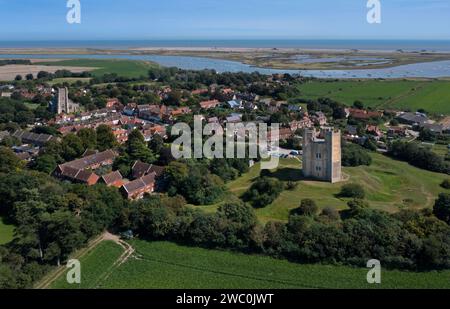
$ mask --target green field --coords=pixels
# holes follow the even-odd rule
[[[8,243],[13,239],[14,233],[14,226],[6,223],[4,218],[2,217],[0,217],[0,245],[2,245]]]
[[[123,251],[122,247],[111,241],[103,241],[96,247],[85,255],[83,257],[81,261],[81,271],[82,277],[81,284],[76,286],[72,286],[67,283],[66,277],[66,273],[58,278],[50,287],[57,289],[62,288],[74,287],[82,289],[95,288],[109,272],[113,270],[114,262],[119,258]]]
[[[150,68],[157,66],[156,64],[148,62],[142,61],[123,60],[85,59],[75,59],[71,60],[66,60],[55,62],[45,62],[39,63],[45,65],[60,66],[91,67],[98,68],[92,71],[93,76],[103,76],[104,74],[115,73],[122,77],[137,78],[143,76],[147,76]]]
[[[408,109],[415,111],[422,108],[429,112],[439,114],[450,114],[450,81],[392,80],[394,81],[372,80],[357,81],[352,80],[348,81],[336,81],[332,82],[320,81],[313,81],[299,86],[303,98],[312,99],[316,99],[322,97],[327,97],[343,103],[347,105],[352,105],[355,100],[360,100],[367,107],[371,107],[381,109]]]
[[[114,261],[120,254],[121,247],[112,242],[104,242],[95,249],[81,259],[81,268],[82,284],[78,287],[65,283],[65,274],[55,281],[51,288],[122,288],[191,289],[210,288],[225,289],[270,289],[303,288],[450,288],[450,271],[442,272],[414,273],[395,271],[382,271],[382,284],[377,286],[369,285],[366,280],[367,269],[341,266],[311,265],[305,265],[297,264],[262,256],[241,254],[224,251],[210,250],[181,246],[167,242],[149,242],[136,240],[131,242],[137,253],[137,257],[132,257],[123,264],[114,266]]]
[[[367,200],[372,208],[378,209],[390,212],[394,212],[404,208],[420,209],[432,206],[439,193],[446,191],[439,186],[448,176],[416,168],[404,162],[398,161],[382,155],[372,153],[373,162],[371,166],[364,166],[352,168],[343,168],[343,172],[347,180],[341,183],[333,184],[314,181],[306,181],[301,179],[301,163],[296,159],[281,159],[279,168],[272,175],[283,181],[294,180],[298,182],[298,187],[292,191],[285,190],[272,204],[264,208],[256,210],[259,220],[264,223],[271,220],[287,221],[290,210],[299,206],[302,199],[314,199],[320,208],[329,207],[340,209],[345,209],[349,200],[340,198],[336,195],[340,192],[343,183],[353,182],[361,184],[366,189]],[[249,172],[238,179],[227,184],[228,189],[236,196],[241,196],[251,185],[253,180],[259,176],[260,172],[259,165],[255,165]],[[209,212],[215,211],[224,201],[216,205],[193,207]]]

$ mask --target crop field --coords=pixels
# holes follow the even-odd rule
[[[81,59],[75,59],[71,60],[63,60],[57,62],[53,61],[46,63],[45,61],[39,64],[51,65],[77,67],[91,67],[95,69],[91,72],[95,76],[103,76],[104,74],[115,73],[120,76],[124,77],[135,78],[148,75],[148,70],[152,67],[158,66],[156,64],[148,62],[140,61],[125,60]]]
[[[314,199],[320,208],[329,207],[334,207],[338,209],[346,209],[348,200],[337,196],[343,184],[350,182],[355,182],[360,184],[365,188],[367,200],[371,207],[385,211],[394,212],[404,208],[418,209],[432,206],[439,193],[446,191],[440,185],[447,175],[431,172],[414,167],[404,162],[394,160],[383,155],[372,153],[373,162],[371,166],[365,166],[350,168],[342,168],[346,181],[335,184],[313,181],[306,181],[301,178],[301,162],[296,159],[281,159],[279,168],[272,172],[272,176],[284,181],[292,180],[298,182],[297,188],[291,191],[286,190],[270,205],[264,208],[255,210],[259,219],[262,223],[272,220],[287,221],[290,210],[299,206],[302,199]],[[236,180],[227,184],[228,189],[236,196],[241,196],[251,185],[253,180],[259,176],[260,172],[259,165],[255,165],[249,172]],[[205,211],[214,212],[224,201],[217,205],[196,207]]]
[[[316,99],[322,97],[327,97],[343,103],[350,106],[357,100],[363,102],[365,107],[369,107],[381,109],[395,109],[416,111],[421,108],[429,112],[436,114],[450,114],[450,81],[392,80],[394,81],[378,80],[369,80],[359,81],[352,80],[348,81],[334,81],[330,82],[322,81],[313,81],[299,86],[303,98],[312,99]]]
[[[187,247],[167,242],[151,242],[135,240],[129,243],[136,249],[137,255],[127,260],[124,264],[113,266],[115,260],[120,255],[121,247],[112,242],[105,242],[96,247],[93,251],[81,259],[81,268],[82,284],[78,286],[68,285],[65,281],[65,274],[55,281],[51,288],[112,288],[124,288],[187,289],[211,288],[222,289],[265,289],[306,288],[450,288],[450,272],[413,273],[397,271],[382,271],[382,284],[377,286],[369,285],[366,280],[368,269],[342,266],[310,265],[304,265],[257,255],[248,255],[223,251]]]
[[[12,241],[14,234],[14,226],[6,223],[4,219],[5,218],[0,217],[0,245],[2,245]]]
[[[108,272],[113,270],[114,262],[119,258],[123,251],[122,247],[111,241],[103,241],[96,247],[85,255],[83,257],[81,261],[81,269],[82,279],[80,285],[68,285],[66,278],[67,273],[57,279],[51,286],[53,289],[68,288],[76,288],[83,289],[96,288],[99,283],[107,276]]]

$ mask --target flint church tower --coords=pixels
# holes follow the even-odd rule
[[[319,134],[313,129],[307,129],[304,134],[303,141],[303,173],[304,177],[334,183],[342,181],[341,154],[341,133],[332,129],[324,129]]]

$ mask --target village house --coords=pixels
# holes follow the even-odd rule
[[[292,128],[280,128],[279,130],[279,134],[280,140],[286,140],[291,138],[292,136],[293,138],[294,132],[290,129]]]
[[[125,115],[130,116],[134,116],[136,112],[137,108],[137,104],[135,103],[128,103],[124,108],[122,112]]]
[[[379,128],[378,126],[372,125],[367,125],[366,128],[366,132],[371,135],[375,136],[377,139],[381,138],[384,134],[383,133]]]
[[[171,117],[170,120],[176,119],[177,117],[182,115],[189,114],[192,112],[190,108],[188,107],[180,107],[176,109],[171,109],[169,113],[170,117]]]
[[[372,118],[378,118],[382,116],[382,112],[372,111],[363,110],[359,109],[350,108],[345,110],[349,118],[350,117],[351,117],[357,120],[368,120]]]
[[[128,141],[128,131],[119,127],[120,128],[114,128],[113,127],[112,132],[116,139],[119,144],[123,144]]]
[[[221,103],[217,100],[210,100],[208,101],[204,101],[200,102],[200,107],[203,109],[207,109],[216,108]]]
[[[274,138],[272,138],[272,131],[269,131],[268,134],[268,140],[272,142],[277,140],[281,141],[282,140],[287,140],[293,137],[294,136],[294,132],[290,129],[292,128],[279,128],[279,130],[278,139]]]
[[[25,144],[26,145],[17,146],[13,146],[12,149],[16,155],[20,160],[24,161],[28,161],[28,162],[32,160],[32,158],[38,156],[39,152],[39,147],[35,147],[31,145]]]
[[[146,175],[153,173],[155,174],[155,178],[158,178],[163,175],[165,169],[164,167],[151,164],[148,164],[140,161],[136,161],[132,167],[132,178],[134,179],[138,179]]]
[[[222,94],[227,95],[234,95],[234,90],[230,88],[224,88],[226,89],[222,89],[221,92]]]
[[[123,105],[120,103],[119,99],[115,98],[108,98],[106,104],[106,108],[120,108],[122,107],[123,109]]]
[[[121,187],[121,191],[124,195],[124,196],[130,200],[134,200],[141,199],[146,195],[144,194],[150,194],[154,192],[155,184],[155,173],[152,173],[135,180],[125,184]]]
[[[199,95],[206,94],[208,93],[208,89],[204,88],[202,89],[197,89],[192,91],[191,94],[194,95]]]
[[[149,130],[153,138],[154,135],[158,135],[165,139],[168,137],[167,134],[167,130],[166,126],[162,125],[155,125],[155,124],[151,126]]]
[[[416,113],[404,112],[406,113],[401,113],[397,118],[397,119],[400,123],[409,125],[414,126],[422,126],[426,123],[430,123],[428,118],[425,114],[421,113]]]
[[[109,187],[113,187],[120,188],[124,185],[124,180],[120,172],[118,171],[114,171],[110,173],[101,177],[100,182],[103,183]]]
[[[61,167],[61,169],[57,168],[57,173],[56,171],[55,176],[60,177],[58,178],[69,180],[76,183],[80,183],[85,184],[91,186],[96,184],[100,178],[98,175],[91,171],[87,170],[77,169],[73,167],[69,166],[63,166],[65,167]]]
[[[391,138],[404,137],[407,135],[406,132],[406,128],[397,126],[393,127],[388,128],[387,137],[393,139]]]
[[[296,130],[300,129],[309,128],[313,126],[313,122],[311,121],[309,117],[305,116],[302,120],[295,120],[290,122],[290,126],[291,130],[295,132]]]
[[[443,134],[445,130],[443,125],[442,124],[432,123],[426,123],[421,126],[421,128],[423,128],[429,130],[433,133],[441,135]]]
[[[345,133],[352,135],[358,135],[358,130],[357,126],[351,125],[347,125],[346,128]]]
[[[231,100],[227,102],[228,106],[232,109],[241,108],[243,103],[241,100]]]
[[[111,150],[106,151],[92,154],[76,160],[59,165],[55,171],[54,174],[56,177],[76,182],[85,183],[89,185],[93,185],[97,183],[100,177],[93,172],[95,170],[101,167],[107,166],[111,166],[118,154]]]
[[[257,110],[258,108],[258,107],[255,103],[251,102],[245,102],[243,105],[243,109],[251,111],[252,110]]]
[[[18,130],[11,135],[16,138],[24,144],[31,144],[40,147],[42,147],[47,143],[51,141],[56,141],[59,139],[51,135],[45,134],[38,134],[22,130]]]
[[[311,117],[312,120],[316,125],[323,126],[327,124],[327,119],[326,115],[322,112],[318,111],[320,112],[317,112],[312,116]]]

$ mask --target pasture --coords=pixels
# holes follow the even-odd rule
[[[96,247],[92,252],[81,258],[82,282],[80,286],[74,286],[66,283],[64,274],[53,283],[52,288],[96,288],[115,289],[119,288],[136,289],[196,289],[205,288],[228,289],[282,289],[291,288],[295,289],[308,288],[450,288],[449,272],[411,273],[407,272],[383,270],[382,275],[382,284],[377,286],[369,285],[366,280],[368,269],[342,266],[310,265],[298,264],[263,256],[242,254],[225,251],[211,250],[182,246],[167,242],[150,242],[138,240],[129,242],[136,250],[136,255],[131,257],[123,264],[114,266],[114,261],[120,254],[121,247],[112,242],[105,242]]]
[[[450,114],[450,81],[439,80],[349,80],[342,80],[338,81],[313,81],[300,85],[301,97],[307,99],[316,99],[324,96],[350,106],[357,100],[362,101],[365,107],[371,107],[375,109],[395,109],[416,111],[421,108],[431,113],[438,114]]]

